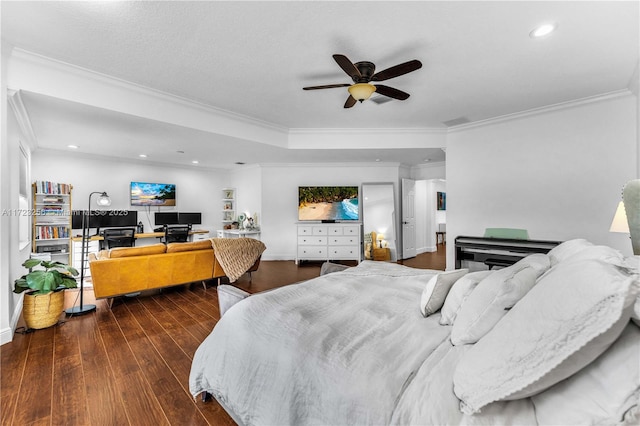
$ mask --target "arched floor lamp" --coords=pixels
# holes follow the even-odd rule
[[[81,259],[80,286],[80,301],[79,306],[72,307],[65,310],[65,313],[69,315],[80,315],[91,312],[96,310],[96,305],[91,304],[83,305],[84,276],[86,257],[86,250],[88,242],[88,230],[90,222],[91,212],[91,199],[94,194],[100,194],[96,204],[101,207],[106,207],[111,205],[111,201],[106,192],[91,192],[89,196],[88,213],[82,215],[82,236]]]

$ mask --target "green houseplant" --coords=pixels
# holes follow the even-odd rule
[[[64,290],[68,288],[77,288],[75,277],[79,274],[76,269],[66,264],[60,262],[35,259],[28,259],[21,265],[30,271],[14,281],[14,293],[21,293],[26,291],[23,302],[23,316],[28,329],[40,329],[49,327],[56,324],[63,310],[64,300]],[[38,267],[45,269],[32,269]]]

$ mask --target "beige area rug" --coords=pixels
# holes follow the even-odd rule
[[[212,238],[211,240],[215,257],[223,269],[230,282],[234,282],[244,274],[256,261],[259,258],[266,248],[263,242],[252,238]]]

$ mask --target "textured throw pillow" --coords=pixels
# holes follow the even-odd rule
[[[590,363],[602,353],[615,341],[629,321],[631,308],[638,291],[637,277],[626,270],[598,260],[588,260],[581,262],[568,262],[558,264],[542,277],[526,296],[485,336],[465,353],[454,371],[454,392],[462,402],[461,409],[467,414],[477,413],[484,406],[494,401],[519,399],[534,395],[572,375]]]
[[[533,254],[506,268],[497,271],[481,281],[467,299],[458,312],[451,334],[451,342],[455,345],[475,343],[493,328],[500,320],[535,284],[537,278],[549,269],[550,263],[548,256],[541,254]]]
[[[440,273],[432,277],[427,284],[421,296],[420,309],[423,316],[426,317],[438,311],[442,306],[449,291],[454,283],[460,278],[468,273],[468,269],[460,269]]]
[[[439,323],[442,325],[450,325],[454,324],[455,319],[459,310],[467,298],[476,287],[480,281],[496,271],[487,270],[485,271],[470,272],[455,282],[448,294],[441,310],[441,317]]]
[[[569,240],[562,243],[550,250],[547,254],[550,258],[551,264],[552,266],[579,252],[587,247],[593,246],[593,244],[588,241],[584,239],[572,239],[574,240]]]
[[[604,353],[586,367],[567,379],[532,397],[536,410],[536,419],[540,425],[585,425],[589,424],[608,425],[619,424],[624,415],[634,404],[638,404],[640,393],[640,329],[628,322],[623,333]]]

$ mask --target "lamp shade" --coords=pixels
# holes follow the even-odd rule
[[[629,228],[626,214],[624,204],[621,200],[618,205],[610,228],[610,232],[626,233],[630,232]]]
[[[376,91],[376,87],[370,84],[366,83],[358,83],[350,86],[348,90],[352,97],[361,102],[367,99]]]
[[[106,207],[111,205],[111,200],[109,196],[108,196],[106,192],[102,192],[97,201],[97,205],[98,205],[102,207]]]

